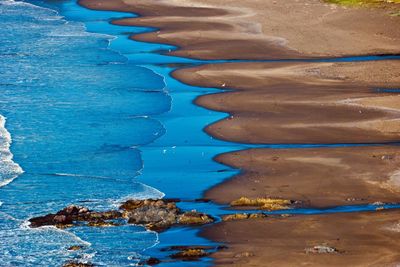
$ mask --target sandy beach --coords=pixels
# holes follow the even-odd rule
[[[297,216],[281,218],[269,218],[260,220],[225,222],[204,231],[204,235],[223,242],[227,242],[232,245],[228,250],[220,252],[216,255],[216,266],[361,266],[396,266],[400,259],[398,253],[399,223],[400,215],[399,211],[386,211],[382,212],[362,213],[347,213],[331,215],[317,215]],[[322,253],[315,252],[319,249],[330,249],[334,249],[334,252]]]
[[[381,203],[399,203],[400,177],[398,140],[400,136],[400,100],[396,89],[400,88],[400,60],[390,60],[362,62],[257,62],[214,64],[182,68],[172,73],[175,78],[185,83],[199,86],[226,89],[230,91],[198,97],[194,103],[206,108],[229,113],[227,118],[207,126],[204,131],[218,139],[251,144],[315,144],[323,147],[272,149],[264,148],[230,152],[216,157],[218,162],[240,169],[241,173],[205,192],[205,197],[219,203],[227,204],[242,196],[253,198],[268,197],[298,201],[304,208]],[[275,1],[271,0],[249,1],[222,0],[218,2],[207,0],[142,1],[136,0],[80,0],[81,5],[94,9],[139,13],[140,17],[115,20],[113,24],[156,27],[156,31],[130,37],[136,40],[177,45],[179,49],[168,54],[186,57],[206,59],[319,59],[329,57],[400,54],[400,17],[391,15],[400,8],[395,4],[385,4],[380,7],[346,7],[315,0]],[[225,222],[206,229],[204,235],[213,240],[226,243],[229,248],[214,255],[217,266],[267,266],[312,266],[395,266],[399,263],[397,239],[400,216],[398,210],[362,213],[310,215]],[[332,248],[332,252],[306,252],[318,244]]]

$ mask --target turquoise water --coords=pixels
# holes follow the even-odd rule
[[[231,211],[210,203],[198,203],[191,201],[202,197],[202,191],[239,172],[212,160],[217,154],[254,147],[288,148],[293,147],[363,145],[358,144],[284,145],[277,144],[263,145],[236,144],[217,140],[204,133],[203,128],[210,123],[225,118],[226,114],[206,110],[191,103],[195,98],[204,94],[220,92],[216,89],[189,86],[173,79],[170,75],[174,68],[166,67],[166,63],[201,64],[226,61],[207,61],[165,56],[158,52],[176,48],[168,45],[136,42],[128,39],[129,35],[153,30],[149,28],[116,26],[109,23],[111,19],[135,15],[115,12],[91,11],[78,6],[75,1],[35,1],[31,3],[0,0],[0,115],[0,266],[58,266],[70,258],[92,262],[99,266],[135,266],[138,261],[149,256],[168,257],[160,248],[172,245],[214,245],[209,241],[197,236],[198,228],[174,228],[159,235],[137,226],[98,228],[81,227],[65,230],[50,228],[30,229],[26,222],[30,217],[54,212],[70,204],[78,204],[101,210],[116,207],[123,199],[171,197],[185,200],[178,205],[185,209],[197,209],[217,216]],[[334,208],[325,210],[301,209],[289,211],[295,213],[348,212],[362,210],[374,210],[377,206],[367,205]],[[200,262],[165,262],[159,266],[207,266],[212,263],[207,258]],[[389,57],[354,57],[325,60],[330,61],[382,60]],[[85,250],[73,252],[66,251],[70,245],[85,245]],[[388,56],[394,60],[398,56]]]

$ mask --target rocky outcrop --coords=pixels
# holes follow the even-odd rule
[[[176,206],[176,201],[158,199],[158,200],[147,199],[149,200],[129,200],[125,202],[120,206],[120,210],[113,210],[101,212],[92,211],[84,207],[76,206],[69,206],[61,210],[54,214],[49,214],[44,216],[32,218],[29,221],[32,228],[51,225],[60,228],[70,227],[76,225],[80,225],[96,227],[112,226],[116,226],[126,222],[132,224],[143,225],[148,229],[157,231],[161,231],[174,225],[201,225],[211,223],[215,220],[209,215],[195,211],[184,212]]]
[[[185,225],[201,225],[211,223],[215,220],[210,216],[206,214],[197,212],[198,211],[193,210],[192,211],[183,213],[178,216],[178,224]]]
[[[30,224],[30,227],[34,228],[38,227],[51,225],[55,226],[59,228],[64,228],[79,224],[85,224],[91,226],[103,226],[112,224],[111,220],[116,220],[122,218],[122,213],[118,211],[112,211],[98,212],[92,211],[84,207],[77,206],[71,205],[59,211],[55,214],[50,214],[40,217],[36,217],[29,220]]]
[[[123,214],[124,218],[127,218],[129,223],[145,225],[149,229],[159,231],[166,229],[173,225],[201,225],[214,222],[214,219],[210,216],[196,211],[184,212],[179,209],[176,205],[176,202],[172,202],[167,200],[129,200],[121,205],[120,209],[124,210]]]
[[[196,261],[203,257],[209,256],[214,252],[228,248],[225,246],[209,246],[197,245],[185,246],[179,245],[181,246],[174,246],[166,247],[159,250],[165,252],[171,252],[166,258],[160,259],[151,257],[138,263],[139,266],[147,265],[152,266],[157,265],[164,262],[169,263],[171,262],[171,259],[178,261]]]
[[[183,250],[171,255],[171,258],[176,259],[185,260],[190,261],[197,260],[202,257],[204,257],[210,255],[210,253],[202,249],[194,249],[191,248]]]
[[[139,263],[139,265],[146,265],[153,266],[158,264],[161,263],[161,260],[160,260],[156,258],[152,257],[148,259],[143,263]]]
[[[228,248],[225,246],[215,246],[217,247],[211,246],[172,246],[161,250],[164,251],[176,251],[168,257],[184,261],[194,261],[198,260],[202,257],[205,257],[210,255],[214,252]]]

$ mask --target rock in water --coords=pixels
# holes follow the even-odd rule
[[[60,211],[55,214],[49,214],[44,216],[32,218],[29,220],[30,224],[30,227],[34,228],[48,225],[52,225],[61,228],[72,226],[78,222],[85,222],[94,226],[102,224],[112,224],[105,221],[110,220],[118,219],[122,218],[122,213],[118,211],[94,212],[84,207],[74,206],[73,205],[67,207]]]
[[[72,205],[65,208],[54,214],[49,214],[44,216],[32,218],[29,221],[32,228],[50,225],[60,228],[64,228],[76,225],[82,225],[98,227],[109,226],[116,226],[121,224],[118,221],[116,224],[115,220],[126,219],[128,223],[143,225],[148,229],[159,231],[164,230],[174,225],[201,225],[211,223],[215,220],[211,216],[196,211],[184,212],[177,207],[175,202],[169,200],[155,199],[157,200],[148,199],[146,200],[128,200],[119,207],[122,212],[115,210],[106,211],[102,212],[92,211],[84,207],[76,206]]]
[[[186,260],[190,261],[197,260],[202,257],[208,256],[210,253],[202,249],[186,249],[171,255],[171,258],[175,259]]]
[[[161,231],[174,225],[200,225],[210,223],[214,221],[212,217],[208,215],[194,211],[188,212],[183,212],[177,207],[175,202],[171,202],[158,199],[160,200],[130,200],[122,204],[120,208],[124,210],[123,216],[128,219],[128,223],[145,225],[149,229],[157,231]]]
[[[62,266],[65,267],[94,267],[94,265],[90,263],[85,263],[70,261],[71,262],[67,262]]]

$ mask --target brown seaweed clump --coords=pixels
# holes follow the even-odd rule
[[[186,212],[178,216],[178,222],[179,224],[190,225],[201,225],[211,223],[215,220],[210,216],[206,214],[197,212],[198,211],[192,210],[194,211]]]
[[[271,211],[278,210],[289,209],[291,204],[293,204],[293,201],[291,200],[272,198],[259,198],[251,199],[246,197],[242,197],[238,199],[231,202],[230,205],[233,207],[258,207],[261,209]]]
[[[231,214],[223,216],[222,219],[224,221],[229,221],[242,220],[253,219],[257,219],[266,218],[267,216],[266,214],[260,213],[255,213],[251,214],[247,213],[239,213],[235,214]]]

